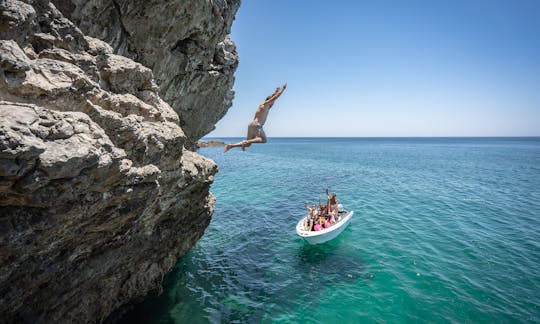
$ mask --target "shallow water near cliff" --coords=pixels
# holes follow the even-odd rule
[[[540,322],[540,151],[540,138],[314,138],[272,138],[266,145],[254,145],[245,152],[234,149],[224,155],[221,147],[202,148],[200,153],[216,161],[220,167],[211,190],[217,198],[214,216],[204,236],[165,279],[165,292],[160,296],[147,299],[120,320],[126,323],[290,322],[355,322],[367,320],[381,322],[413,321],[446,322]],[[344,206],[356,212],[349,227],[337,238],[323,245],[311,246],[295,235],[294,225],[305,212],[303,205],[305,201],[315,202],[327,186],[336,193]],[[238,139],[222,139],[228,142]]]

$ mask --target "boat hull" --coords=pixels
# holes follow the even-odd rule
[[[333,239],[339,235],[349,224],[352,217],[354,213],[353,211],[347,211],[340,221],[329,228],[324,229],[320,231],[304,231],[304,221],[305,217],[301,219],[297,224],[296,229],[296,233],[306,241],[310,244],[319,244],[324,243]]]

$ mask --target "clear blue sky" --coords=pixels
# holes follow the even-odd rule
[[[269,137],[298,136],[540,136],[540,1],[511,0],[385,1],[338,1],[244,0],[233,24],[232,39],[236,42],[240,57],[235,86],[236,95],[231,109],[208,136],[245,136],[247,127],[259,103],[280,84],[287,81],[289,87],[272,109],[264,128]]]

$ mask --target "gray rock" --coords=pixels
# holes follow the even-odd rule
[[[195,144],[197,140],[214,129],[217,121],[221,119],[232,104],[234,93],[232,89],[234,81],[234,73],[238,64],[238,56],[235,45],[228,36],[236,12],[240,4],[240,0],[212,0],[196,1],[176,0],[167,2],[134,0],[52,0],[61,11],[87,34],[105,41],[113,47],[115,53],[131,58],[153,70],[161,97],[171,105],[180,117],[181,125],[190,144]]]
[[[36,13],[33,7],[26,3],[19,1],[0,1],[0,32],[2,35],[2,39],[12,39],[18,42],[24,41],[29,33],[37,27]]]
[[[214,116],[197,115],[193,120],[180,118],[159,93],[152,70],[142,64],[116,54],[108,44],[84,34],[47,0],[0,0],[0,314],[3,322],[45,323],[102,322],[125,305],[152,292],[160,292],[162,277],[203,234],[211,219],[215,200],[208,190],[218,167],[213,162],[183,148],[191,143],[181,127],[182,122],[189,130],[209,128]],[[204,29],[206,37],[223,27],[214,40],[179,47],[191,56],[186,60],[207,62],[207,58],[196,55],[220,52],[209,60],[230,71],[236,66],[228,45],[217,45],[229,26],[219,14],[220,5],[184,3],[163,5],[171,14],[192,15],[199,18],[185,18],[187,23],[200,28],[196,19],[214,29]],[[210,90],[199,88],[207,84],[208,71],[201,71],[202,79],[188,86],[194,111],[214,113],[223,109],[223,98],[210,94],[219,105],[212,107],[206,106],[210,99],[196,99]],[[232,76],[231,71],[221,84],[212,83],[217,92],[229,93]],[[122,31],[113,45],[117,54],[128,38]],[[71,10],[82,7],[91,12],[92,2],[80,1],[72,4]],[[164,40],[153,34],[146,36],[153,45]],[[127,2],[124,9],[134,13],[142,10]],[[157,11],[151,11],[137,22],[143,24]],[[154,53],[167,61],[167,55],[159,51]]]
[[[26,55],[16,42],[12,40],[0,40],[0,68],[5,72],[24,72],[30,69],[29,61]]]

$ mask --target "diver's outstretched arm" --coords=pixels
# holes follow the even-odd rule
[[[265,105],[273,102],[279,98],[286,88],[287,87],[287,83],[285,83],[282,88],[278,87],[273,94],[269,96],[269,98],[264,101],[262,105]]]

